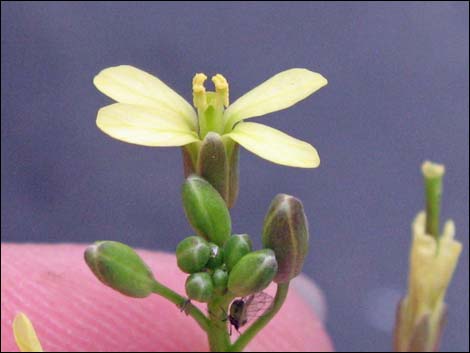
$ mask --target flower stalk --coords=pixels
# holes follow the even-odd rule
[[[174,304],[188,315],[192,317],[198,324],[203,330],[207,332],[209,328],[209,322],[206,316],[202,313],[203,312],[187,300],[188,299],[180,295],[169,288],[160,283],[155,281],[153,288],[153,293],[158,295],[168,300]]]
[[[207,331],[210,350],[213,352],[225,352],[229,351],[231,344],[229,333],[227,329],[227,314],[230,303],[234,298],[231,294],[220,296],[216,296],[212,301],[208,303],[207,309],[209,314],[209,326]]]
[[[273,305],[264,315],[260,317],[243,333],[239,337],[230,348],[230,352],[241,352],[247,345],[256,335],[260,331],[271,321],[281,308],[287,297],[290,282],[285,283],[281,283],[277,285],[277,289],[273,304]]]

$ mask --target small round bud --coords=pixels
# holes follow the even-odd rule
[[[189,298],[201,302],[207,302],[211,299],[214,290],[214,286],[210,274],[203,272],[191,274],[187,279],[185,285],[186,293]]]
[[[214,270],[219,267],[223,264],[223,249],[213,243],[209,243],[210,251],[210,256],[208,261],[206,265],[207,268]]]
[[[269,249],[263,249],[246,255],[238,262],[229,274],[228,284],[228,288],[230,292],[237,296],[243,297],[263,290],[270,284],[277,272],[278,268],[274,252]]]
[[[221,295],[225,294],[225,293],[227,289],[228,275],[227,271],[220,269],[216,269],[213,274],[212,277],[214,287],[216,294]]]
[[[209,241],[221,246],[229,239],[231,231],[231,221],[229,212],[225,202],[217,191],[204,179],[196,175],[192,175],[188,177],[183,185],[182,194],[184,209],[187,217],[190,223],[198,235]]]
[[[265,248],[272,249],[275,253],[279,268],[274,281],[278,283],[284,283],[289,281],[295,277],[301,272],[305,258],[308,252],[308,241],[309,237],[307,220],[303,210],[302,202],[291,195],[279,194],[272,201],[264,222],[262,241]]]
[[[203,239],[197,236],[192,236],[186,238],[177,245],[176,251],[176,255],[178,267],[184,272],[189,273],[194,273],[199,272],[204,268],[208,261],[210,257],[211,250],[209,244]]]
[[[230,237],[227,241],[224,246],[224,260],[228,270],[230,272],[240,259],[247,254],[252,251],[252,242],[248,234],[235,234]]]
[[[135,251],[127,245],[118,242],[110,241],[101,241],[95,243],[87,248],[84,255],[86,263],[98,279],[106,285],[130,297],[144,298],[151,294],[155,281],[152,272]]]

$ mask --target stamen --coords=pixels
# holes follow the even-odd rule
[[[214,83],[217,95],[222,100],[222,104],[226,107],[228,107],[229,103],[229,86],[227,81],[224,76],[220,75],[222,74],[218,74],[212,77],[212,82]]]
[[[207,105],[206,96],[206,91],[204,85],[204,83],[207,78],[206,74],[200,73],[196,73],[193,79],[193,103],[196,108],[204,110],[205,109]]]

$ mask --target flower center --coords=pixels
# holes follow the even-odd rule
[[[197,73],[193,79],[193,103],[197,110],[198,114],[198,130],[199,136],[202,140],[210,130],[222,134],[224,130],[224,123],[223,114],[224,110],[229,104],[229,88],[227,80],[220,74],[215,75],[211,79],[215,87],[215,92],[205,90],[204,83],[208,77],[202,73]]]

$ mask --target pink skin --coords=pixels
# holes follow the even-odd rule
[[[128,298],[104,286],[94,277],[83,260],[85,245],[69,244],[59,245],[1,244],[1,351],[18,351],[13,336],[11,323],[17,311],[23,311],[32,320],[45,351],[208,351],[208,346],[205,334],[190,317],[186,317],[176,306],[155,295],[142,299]],[[280,312],[272,321],[246,348],[250,351],[332,351],[332,344],[321,323],[310,308],[292,289],[287,300]],[[178,270],[174,256],[169,254],[139,250],[139,253],[152,269],[156,278],[161,282],[180,293],[184,293],[185,275]]]

